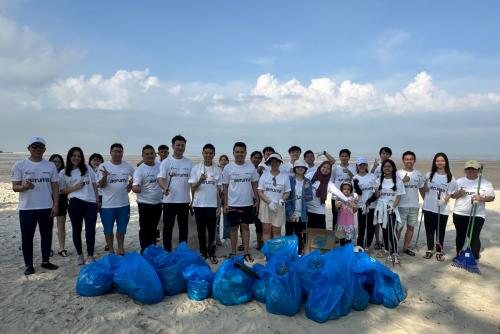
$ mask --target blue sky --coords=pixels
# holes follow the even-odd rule
[[[4,138],[18,135],[19,139],[5,148],[20,151],[29,132],[48,133],[58,150],[64,150],[63,136],[50,130],[71,127],[71,122],[84,114],[94,119],[119,120],[120,129],[82,119],[83,128],[73,131],[73,139],[92,150],[106,151],[99,146],[114,140],[124,141],[138,151],[144,137],[135,134],[130,120],[143,121],[165,119],[164,127],[152,124],[147,139],[155,145],[178,132],[189,134],[195,146],[211,140],[227,151],[235,139],[244,139],[259,148],[272,140],[281,151],[293,144],[319,149],[326,147],[335,152],[342,146],[350,146],[354,152],[366,153],[378,150],[378,146],[409,147],[430,155],[434,151],[425,141],[442,143],[441,148],[455,154],[499,155],[495,144],[481,144],[478,133],[498,143],[500,126],[498,110],[500,106],[500,1],[314,1],[147,1],[22,1],[0,0],[0,18],[5,35],[0,45],[0,111],[7,121],[0,125]],[[16,130],[16,124],[37,115],[47,120],[43,129],[37,129],[38,121]],[[356,131],[364,128],[362,135],[376,140],[363,140]],[[262,129],[269,129],[273,135],[261,136]],[[303,136],[296,138],[296,129],[303,129]],[[395,141],[392,131],[403,134]],[[418,123],[422,127],[417,131],[410,125]],[[89,139],[88,133],[93,133],[97,139]],[[448,136],[450,131],[461,136]]]

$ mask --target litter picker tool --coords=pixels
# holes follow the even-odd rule
[[[436,252],[436,259],[439,261],[443,261],[442,246],[439,239],[440,235],[441,206],[440,202],[441,200],[441,191],[437,191],[438,211],[437,223],[436,236],[435,244]]]
[[[418,229],[417,234],[417,235],[414,247],[418,252],[420,250],[418,244],[419,236],[423,219],[424,215],[423,208],[421,213],[419,225]]]
[[[471,245],[472,234],[474,229],[475,221],[477,206],[477,201],[476,203],[471,196],[471,211],[467,228],[467,241],[465,249],[462,249],[458,255],[454,258],[452,262],[452,266],[464,269],[472,273],[480,274],[480,270],[477,264],[476,260],[472,254]],[[483,165],[480,166],[477,188],[476,194],[479,195],[483,170]]]

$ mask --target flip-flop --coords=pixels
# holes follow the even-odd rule
[[[244,254],[244,260],[248,263],[252,264],[255,260],[253,258],[250,254]]]
[[[415,256],[415,253],[409,249],[407,249],[403,251],[404,253],[410,256]]]
[[[60,255],[62,257],[67,257],[68,255],[67,249],[66,251],[65,249],[60,251],[59,250],[58,255]]]
[[[210,260],[212,264],[218,264],[219,262],[215,254],[213,254],[209,256]]]
[[[427,251],[423,257],[425,259],[429,259],[433,257],[433,253],[429,251]]]
[[[437,261],[442,262],[446,259],[445,258],[444,254],[440,253],[436,253],[436,257]]]

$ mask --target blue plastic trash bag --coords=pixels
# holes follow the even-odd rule
[[[187,291],[187,282],[183,276],[183,270],[190,265],[194,264],[208,267],[208,264],[202,259],[198,253],[188,247],[186,243],[182,242],[172,253],[168,253],[167,260],[165,264],[162,268],[156,269],[166,295],[175,295]]]
[[[96,296],[105,294],[112,291],[114,286],[113,277],[121,259],[117,256],[113,254],[109,254],[94,262],[86,265],[81,269],[77,279],[76,290],[79,295],[84,296]]]
[[[253,294],[254,298],[258,300],[259,302],[266,303],[267,285],[268,287],[269,278],[270,274],[266,271],[266,267],[262,265],[257,263],[257,264],[253,265],[252,269],[260,276],[260,279],[256,279],[254,282],[252,290],[253,290]]]
[[[327,267],[331,267],[335,268],[337,273],[335,276],[335,284],[342,286],[344,290],[340,303],[340,315],[343,316],[347,315],[351,310],[354,297],[354,283],[355,279],[354,272],[354,251],[352,243],[349,243],[344,246],[333,249],[324,255],[324,257]]]
[[[170,254],[166,251],[165,251],[163,247],[155,245],[151,244],[153,245],[148,246],[143,252],[143,255],[146,260],[157,270],[164,267],[168,264]]]
[[[121,290],[124,291],[135,300],[145,304],[153,304],[159,302],[163,299],[163,290],[157,274],[153,267],[138,253],[131,253],[124,256],[119,267],[114,276],[114,281]]]
[[[266,291],[266,310],[271,313],[281,315],[292,316],[299,312],[302,304],[302,291],[299,278],[293,267],[293,263],[288,260],[288,257],[277,255],[272,257],[268,263],[266,270],[270,274]]]
[[[294,262],[294,268],[298,275],[304,295],[309,295],[311,289],[318,278],[320,273],[322,269],[325,265],[325,261],[321,254],[320,250],[316,250],[308,254],[300,257]]]
[[[183,270],[183,276],[187,283],[188,297],[193,300],[200,301],[206,299],[211,293],[214,275],[208,266],[203,266],[192,264],[194,265],[190,265]]]
[[[314,284],[311,290],[305,305],[306,316],[310,319],[319,323],[323,323],[330,319],[334,320],[339,318],[341,316],[340,311],[340,305],[341,299],[344,294],[344,290],[343,286],[336,284],[336,276],[339,272],[332,269],[334,268],[329,268],[329,270],[321,272],[319,277]]]
[[[245,303],[251,300],[253,295],[252,290],[254,279],[233,265],[237,262],[244,265],[243,256],[235,256],[234,258],[225,260],[218,269],[215,275],[213,286],[213,298],[217,300],[224,305],[236,305]]]
[[[279,255],[288,257],[292,262],[298,258],[298,239],[296,235],[292,235],[290,236],[283,236],[278,238],[274,238],[265,242],[264,246],[262,247],[262,251],[265,255],[268,262],[273,256]]]
[[[368,302],[369,304],[370,297],[368,293],[365,289],[364,286],[365,281],[366,283],[366,277],[367,276],[355,274],[354,292],[352,306],[352,308],[358,311],[360,311],[365,310],[368,306]]]

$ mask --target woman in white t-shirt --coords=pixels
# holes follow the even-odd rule
[[[475,259],[479,259],[481,246],[480,235],[481,230],[485,221],[485,203],[495,200],[495,194],[493,186],[491,182],[481,177],[480,189],[478,194],[479,174],[481,166],[480,163],[474,160],[470,160],[465,163],[465,177],[459,178],[456,182],[456,191],[450,196],[456,199],[453,216],[453,221],[456,231],[456,251],[458,255],[464,246],[468,232],[471,228],[470,226],[473,204],[475,201],[476,205],[474,224],[472,233],[470,233],[472,253]]]
[[[440,152],[435,155],[433,159],[431,170],[426,176],[426,182],[424,186],[425,195],[423,207],[427,244],[427,250],[424,258],[429,259],[433,257],[434,243],[436,247],[436,259],[439,261],[444,261],[443,247],[447,222],[450,212],[450,208],[448,203],[450,196],[454,191],[454,186],[455,182],[450,170],[448,158],[445,153]]]
[[[390,254],[389,259],[395,264],[399,264],[399,258],[397,236],[397,225],[401,223],[398,207],[400,201],[401,195],[405,194],[405,190],[404,185],[401,180],[397,177],[396,173],[397,171],[395,163],[390,159],[386,159],[381,166],[381,170],[382,172],[376,192],[375,192],[378,199],[376,208],[374,214],[374,219],[376,223],[382,226],[385,251]]]
[[[68,253],[66,249],[65,240],[66,242],[66,231],[65,226],[68,207],[68,198],[65,194],[59,193],[59,207],[58,216],[56,217],[57,229],[57,234],[59,246],[58,254],[63,257],[67,257]],[[64,170],[65,166],[64,160],[62,156],[58,154],[53,154],[49,157],[49,161],[53,163],[59,173]],[[54,253],[51,249],[51,257]]]
[[[66,168],[60,172],[60,193],[66,195],[69,200],[68,213],[71,221],[73,242],[78,255],[77,264],[81,265],[95,261],[94,257],[95,231],[99,198],[97,190],[96,177],[95,173],[86,165],[83,150],[78,147],[72,147],[67,154]],[[85,235],[88,257],[84,261],[82,246],[82,240],[81,235],[82,231],[83,221],[85,221]]]
[[[267,159],[265,163],[272,168],[270,171],[262,174],[259,180],[258,187],[258,192],[260,199],[259,218],[262,222],[263,226],[263,242],[281,235],[281,228],[285,222],[285,202],[288,198],[291,190],[289,177],[288,173],[281,172],[280,167],[283,161],[279,154],[273,152]]]

